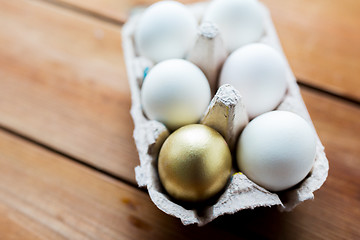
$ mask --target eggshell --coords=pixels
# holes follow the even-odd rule
[[[227,144],[223,137],[215,130],[205,125],[199,124],[192,124],[180,128],[171,134],[165,141],[160,150],[158,161],[158,170],[160,179],[164,187],[170,195],[179,200],[190,202],[200,202],[210,198],[216,194],[225,187],[231,172],[232,162],[231,153]]]
[[[245,128],[240,137],[237,148],[237,162],[240,170],[251,180],[261,186],[271,191],[279,191],[287,189],[295,185],[305,178],[311,169],[314,162],[316,151],[316,140],[314,132],[306,121],[299,116],[293,113],[285,111],[273,111],[261,115],[250,122]]]
[[[196,224],[202,226],[212,221],[220,216],[261,207],[273,207],[281,211],[290,211],[303,202],[314,198],[314,194],[323,184],[327,178],[329,166],[321,141],[317,137],[317,155],[311,173],[300,183],[294,187],[280,193],[271,192],[259,186],[242,174],[237,173],[232,176],[223,194],[213,204],[204,206],[199,209],[186,208],[171,198],[161,185],[157,168],[159,148],[163,143],[169,133],[163,124],[157,121],[146,119],[141,106],[141,84],[143,80],[143,74],[151,66],[139,60],[137,50],[134,45],[134,35],[140,15],[134,13],[124,25],[122,29],[122,42],[132,99],[130,112],[134,122],[134,138],[139,156],[139,164],[135,169],[136,181],[140,187],[146,187],[150,198],[159,209],[169,215],[179,218],[184,225]],[[229,129],[229,131],[236,135],[237,131],[230,131],[236,119],[243,114],[242,99],[237,93],[228,95],[226,91],[214,97],[214,105],[210,105],[207,111],[211,117],[223,113],[221,125]],[[310,117],[303,102],[296,79],[287,63],[286,63],[288,88],[284,97],[277,109],[295,112],[306,120],[312,126]],[[265,25],[265,34],[259,41],[268,44],[279,51],[284,55],[267,7],[262,6]],[[209,2],[202,2],[189,5],[189,9],[197,16],[201,16]],[[205,52],[219,47],[218,42],[214,43],[210,41],[205,41],[206,45],[202,48]],[[203,57],[201,65],[212,65],[213,57]],[[144,70],[137,74],[139,67]],[[199,55],[207,55],[199,51]],[[240,111],[235,110],[238,107]]]
[[[263,35],[264,29],[263,19],[261,7],[257,0],[215,0],[209,6],[204,14],[203,21],[208,21],[217,24],[223,37],[223,39],[228,50],[232,52],[243,45],[259,40],[262,35]]]
[[[205,111],[210,101],[211,95],[209,83],[201,70],[195,65],[185,60],[179,59],[172,59],[161,62],[151,69],[144,81],[141,91],[141,100],[143,109],[149,119],[157,120],[165,124],[169,129],[173,130],[185,125],[197,122]]]
[[[283,98],[287,88],[286,73],[287,66],[284,58],[274,49],[267,45],[260,43],[256,43],[247,45],[233,52],[224,63],[220,76],[219,85],[229,84],[235,87],[243,97],[246,108],[249,115],[250,119],[268,111],[270,111],[276,108]]]
[[[172,58],[184,58],[188,50],[193,44],[195,40],[196,34],[197,23],[195,18],[189,10],[181,3],[173,1],[163,1],[151,5],[145,12],[139,21],[137,29],[135,33],[135,40],[136,46],[140,54],[156,62]]]

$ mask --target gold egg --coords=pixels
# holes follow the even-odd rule
[[[226,184],[231,172],[232,160],[229,148],[223,137],[219,133],[213,129],[204,125],[198,124],[192,124],[183,127],[175,131],[167,138],[162,147],[159,154],[158,169],[161,182],[168,193],[175,198],[179,200],[191,202],[197,202],[205,200],[213,196],[223,189]]]

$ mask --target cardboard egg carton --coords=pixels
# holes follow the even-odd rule
[[[136,180],[140,187],[146,187],[151,199],[157,207],[166,213],[180,219],[184,225],[193,224],[203,225],[224,214],[232,214],[244,209],[252,209],[258,207],[268,207],[276,205],[280,211],[289,211],[302,202],[314,198],[313,192],[321,187],[327,177],[329,165],[324,152],[324,148],[317,135],[300,93],[296,80],[288,64],[287,66],[287,82],[288,86],[286,94],[277,109],[294,112],[304,118],[312,127],[317,138],[316,156],[312,170],[304,180],[293,188],[278,193],[270,192],[254,183],[241,173],[234,173],[224,191],[212,206],[204,206],[201,210],[185,208],[172,200],[164,190],[160,182],[157,170],[157,157],[162,144],[170,133],[162,123],[147,119],[142,110],[140,96],[141,86],[145,73],[155,64],[145,58],[138,55],[135,46],[133,37],[141,11],[137,13],[133,15],[123,27],[123,47],[132,99],[131,114],[135,125],[134,137],[140,160],[140,165],[135,168]],[[241,131],[248,123],[248,119],[242,99],[238,91],[229,85],[224,85],[218,89],[200,122],[213,128],[221,133],[232,150]],[[222,44],[219,31],[212,24],[206,23],[199,27],[198,38],[192,50],[188,55],[188,59],[201,68],[207,77],[212,88],[216,87],[216,80],[222,65],[228,54]],[[258,41],[274,47],[285,57],[278,38],[269,13],[266,7],[262,5],[265,29],[264,36]],[[208,3],[199,3],[187,6],[200,19]]]

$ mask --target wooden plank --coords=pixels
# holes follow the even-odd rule
[[[357,90],[359,86],[358,77],[360,73],[360,34],[359,26],[360,18],[360,2],[355,0],[346,0],[342,1],[332,0],[323,0],[309,1],[298,0],[292,1],[272,0],[262,0],[270,9],[275,25],[277,29],[286,54],[297,78],[302,82],[324,89],[333,93],[360,101],[360,92]],[[134,6],[152,4],[155,0],[116,1],[118,0],[91,0],[87,1],[75,0],[51,0],[52,2],[63,3],[73,6],[111,18],[121,22],[125,21]],[[181,2],[186,3],[195,2],[198,0],[182,0]]]
[[[90,0],[86,1],[76,0],[44,0],[46,1],[67,7],[74,8],[78,8],[86,11],[90,14],[94,14],[104,16],[111,19],[115,20],[115,21],[124,23],[130,14],[131,10],[134,6],[147,6],[159,0],[124,0],[120,1],[116,0]],[[175,0],[177,1],[186,4],[202,1],[200,0]]]
[[[88,168],[0,130],[0,236],[1,240],[10,239],[110,239],[200,239],[218,239],[222,237],[229,239],[238,239],[236,236],[217,226],[208,226],[204,228],[190,227],[185,227],[176,219],[164,214],[153,205],[148,198],[147,194],[121,182],[114,180]]]
[[[323,143],[330,161],[330,175],[324,187],[315,194],[315,201],[306,202],[290,213],[280,214],[274,209],[261,209],[239,213],[232,217],[221,218],[207,228],[182,227],[177,220],[169,217],[157,210],[144,193],[96,173],[67,160],[38,148],[6,134],[0,132],[0,232],[7,238],[47,239],[76,238],[129,238],[133,237],[155,239],[176,238],[196,238],[210,236],[229,238],[233,235],[240,237],[292,238],[327,239],[359,239],[360,202],[358,181],[360,172],[360,148],[359,107],[304,88],[302,93]],[[21,133],[118,175],[133,182],[133,168],[138,162],[131,138],[132,125],[128,112],[130,98],[122,61],[119,32],[116,26],[103,23],[38,2],[20,1],[0,1],[1,21],[0,42],[0,123]],[[138,210],[130,211],[134,202]],[[228,237],[221,229],[229,233]]]
[[[303,0],[289,1],[282,1],[262,0],[270,8],[274,22],[284,49],[295,74],[299,81],[321,88],[336,94],[360,101],[360,93],[358,90],[360,86],[358,79],[360,72],[360,32],[359,24],[360,22],[360,1],[354,0],[346,0],[342,1],[330,0],[302,1]]]
[[[359,193],[360,189],[359,181],[360,177],[360,121],[360,107],[356,105],[330,97],[325,94],[320,94],[316,91],[303,88],[302,93],[316,128],[324,145],[330,164],[329,176],[323,187],[315,193],[315,201],[308,201],[300,205],[291,212],[287,213],[281,213],[273,209],[266,208],[244,211],[232,216],[216,220],[216,224],[225,227],[232,233],[242,233],[246,238],[257,239],[360,239],[360,199]],[[244,228],[252,232],[243,231]]]
[[[303,203],[289,213],[279,213],[273,209],[263,208],[241,212],[224,220],[219,219],[215,222],[227,228],[230,232],[237,233],[242,232],[246,237],[254,239],[360,239],[360,198],[359,194],[360,190],[359,180],[360,176],[360,121],[360,106],[333,98],[313,90],[302,88],[302,94],[320,138],[325,146],[325,150],[330,163],[330,169],[328,178],[323,187],[315,193],[315,200]],[[254,235],[249,235],[241,229],[250,229]]]
[[[139,163],[132,137],[133,125],[129,114],[130,104],[130,98],[129,87],[125,77],[125,69],[122,52],[120,27],[109,24],[45,3],[37,1],[11,1],[1,0],[0,5],[0,87],[0,124],[52,147],[107,171],[124,177],[129,180],[134,178],[134,171],[128,171]]]
[[[85,17],[37,1],[22,1],[20,5],[12,1],[0,1],[0,7],[3,19],[0,23],[0,42],[0,61],[1,65],[0,74],[0,123],[5,126],[75,157],[130,181],[134,183],[134,174],[133,167],[138,164],[138,159],[131,135],[133,126],[129,115],[130,97],[124,67],[121,48],[121,41],[118,27]],[[334,111],[332,100],[321,98],[327,108],[321,108],[316,111],[311,110],[313,105],[322,103],[310,95],[304,95],[314,121],[329,114],[328,111]],[[341,129],[336,120],[331,120],[334,129]],[[350,114],[359,113],[356,109],[343,114],[350,118]],[[335,110],[342,112],[343,104],[339,104]],[[15,39],[21,39],[15,44],[10,44]],[[319,135],[330,133],[324,130]],[[357,139],[353,135],[348,139]],[[99,40],[99,32],[103,33]],[[353,146],[353,152],[358,150]],[[335,133],[332,137],[338,137]]]
[[[204,239],[291,239],[295,237],[301,239],[356,239],[360,237],[359,225],[360,221],[360,204],[358,179],[360,174],[359,153],[359,124],[357,120],[359,115],[359,108],[331,99],[326,98],[310,91],[302,91],[311,112],[319,112],[314,122],[326,145],[331,167],[330,175],[324,187],[315,193],[315,200],[305,202],[290,213],[279,213],[275,208],[264,208],[244,211],[232,216],[224,216],[203,228],[193,226],[185,227],[176,219],[166,215],[156,208],[145,193],[138,190],[49,151],[0,130],[0,225],[1,239]],[[332,108],[332,117],[328,112]],[[313,106],[314,101],[319,103]]]

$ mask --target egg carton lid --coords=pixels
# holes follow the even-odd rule
[[[135,168],[136,180],[139,186],[147,188],[151,199],[157,207],[166,213],[180,219],[184,225],[195,224],[201,226],[210,222],[221,215],[234,213],[244,209],[252,209],[263,206],[269,207],[276,205],[280,211],[290,211],[303,201],[315,198],[313,192],[320,188],[327,178],[329,166],[328,161],[325,155],[324,148],[316,132],[300,93],[295,77],[290,68],[287,63],[287,78],[288,88],[284,99],[276,109],[293,112],[304,118],[311,126],[316,136],[316,156],[312,170],[304,180],[292,188],[278,193],[271,192],[259,186],[247,178],[244,174],[238,173],[233,174],[228,185],[225,190],[213,205],[198,209],[188,209],[172,200],[165,192],[160,182],[157,170],[157,156],[161,146],[170,133],[163,124],[153,120],[149,120],[144,116],[141,105],[140,94],[141,85],[144,75],[153,65],[152,61],[137,55],[133,37],[137,23],[142,11],[138,8],[124,26],[122,31],[124,55],[131,92],[132,105],[130,110],[134,123],[134,137],[140,160],[140,165]],[[229,118],[241,119],[242,126],[236,126],[241,129],[247,122],[247,117],[242,117],[244,113],[241,98],[236,93],[233,97],[228,93],[237,91],[230,86],[226,86],[218,91],[211,102],[206,114],[211,113],[222,107],[228,110],[239,108],[238,110],[234,110]],[[285,57],[268,9],[261,3],[264,19],[265,33],[259,42],[266,44],[276,49]],[[187,6],[199,20],[208,3],[196,3]]]

